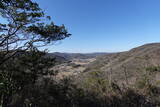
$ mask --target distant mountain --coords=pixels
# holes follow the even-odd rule
[[[153,68],[158,71],[157,72],[155,79],[160,80],[160,69],[155,69],[158,68],[160,65],[160,43],[151,43],[153,44],[148,44],[132,49],[129,51],[124,52],[116,53],[105,55],[99,57],[86,68],[85,73],[84,75],[89,74],[91,73],[89,72],[94,72],[98,71],[99,72],[103,72],[106,77],[109,75],[113,76],[111,77],[117,80],[124,80],[125,76],[127,75],[127,78],[129,78],[131,82],[132,81],[136,80],[138,77],[139,76],[143,76],[140,74],[144,73],[145,70],[150,67],[151,68]],[[127,74],[125,74],[126,71]]]
[[[64,53],[57,52],[53,53],[48,53],[49,56],[54,57],[58,57],[63,59],[64,60],[68,60],[69,61],[76,58],[77,59],[84,59],[93,58],[104,55],[105,55],[109,53],[85,53],[87,54],[81,53]]]

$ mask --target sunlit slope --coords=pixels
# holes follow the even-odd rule
[[[111,54],[107,55],[101,56],[98,58],[93,62],[86,68],[85,73],[88,74],[92,72],[103,72],[106,77],[110,76],[116,80],[123,80],[127,77],[130,81],[133,81],[146,72],[146,69],[153,69],[158,68],[159,65],[160,67],[160,43],[151,43],[153,44],[148,44],[132,49],[129,51],[118,53]],[[160,79],[159,76],[159,69],[155,72],[157,72],[156,79]]]

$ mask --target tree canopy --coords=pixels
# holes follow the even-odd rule
[[[45,52],[44,52],[38,48],[49,44],[53,44],[55,42],[59,40],[65,39],[65,38],[70,36],[64,25],[59,26],[54,24],[54,23],[51,19],[51,17],[46,15],[36,2],[34,2],[31,0],[0,0],[0,19],[5,20],[0,22],[0,106],[5,107],[16,105],[17,104],[11,104],[14,98],[15,102],[20,101],[16,107],[21,105],[24,106],[24,100],[28,99],[31,100],[27,94],[27,92],[31,92],[30,88],[35,86],[36,82],[39,78],[43,78],[43,76],[47,75],[53,70],[49,69],[54,66],[55,62],[53,58],[45,57]],[[21,100],[16,99],[15,95],[25,98],[20,98]],[[34,100],[38,98],[37,95]]]
[[[1,0],[0,5],[0,13],[1,17],[0,18],[4,19],[5,21],[0,23],[0,51],[3,52],[3,58],[7,58],[5,60],[14,55],[17,51],[22,50],[26,50],[24,51],[31,49],[31,47],[37,48],[43,46],[53,43],[58,40],[61,40],[65,38],[70,36],[72,34],[69,34],[64,25],[61,26],[55,25],[50,16],[46,16],[42,9],[41,9],[37,3],[32,1],[33,0]],[[3,60],[1,61],[4,62]]]

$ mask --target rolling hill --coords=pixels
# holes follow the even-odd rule
[[[84,71],[84,72],[83,76],[87,77],[89,75],[94,72],[99,72],[103,73],[104,78],[106,78],[110,77],[116,81],[123,81],[127,77],[130,83],[137,80],[139,78],[148,72],[147,70],[151,71],[156,72],[156,75],[154,75],[154,80],[155,78],[158,82],[160,79],[160,68],[159,70],[160,62],[160,43],[150,43],[152,44],[147,44],[130,50],[125,52],[116,53],[105,55],[99,57],[94,61],[88,65],[88,66]]]
[[[104,52],[98,53],[65,53],[55,52],[53,53],[48,53],[49,56],[54,57],[59,57],[63,58],[67,60],[80,59],[86,59],[93,58],[104,55],[109,54]]]

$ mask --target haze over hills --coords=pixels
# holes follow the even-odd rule
[[[61,57],[62,57],[66,59],[67,60],[71,60],[76,58],[77,59],[84,59],[93,58],[104,55],[108,54],[110,53],[105,52],[107,53],[103,52],[91,53],[65,53],[55,52],[54,53],[50,53],[47,55],[54,57],[54,56],[58,57],[56,56]]]

